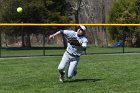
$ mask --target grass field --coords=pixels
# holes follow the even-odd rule
[[[0,93],[140,93],[140,54],[131,54],[109,55],[101,55],[95,54],[97,55],[90,55],[82,56],[80,62],[78,66],[78,72],[77,76],[75,76],[71,82],[66,81],[65,83],[61,83],[57,80],[59,75],[57,69],[58,64],[61,59],[61,56],[50,56],[34,58],[16,58],[0,59]]]

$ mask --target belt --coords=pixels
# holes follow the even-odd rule
[[[81,57],[79,55],[75,55],[70,53],[67,51],[66,51],[68,54],[74,57]]]

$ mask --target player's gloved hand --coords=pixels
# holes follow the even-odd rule
[[[80,46],[81,45],[78,40],[74,38],[75,39],[69,39],[68,41],[71,45]]]

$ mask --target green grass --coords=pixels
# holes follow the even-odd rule
[[[0,93],[140,93],[140,58],[140,54],[122,54],[120,55],[92,55],[82,56],[79,64],[77,69],[78,71],[77,77],[76,75],[71,82],[60,83],[58,80],[58,76],[59,76],[57,69],[58,64],[61,59],[61,56],[51,56],[36,58],[25,58],[27,59],[21,58],[0,59]]]

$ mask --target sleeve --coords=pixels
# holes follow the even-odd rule
[[[63,33],[65,31],[63,30],[59,30],[60,33]]]
[[[75,32],[72,30],[58,30],[63,34],[64,34],[69,37],[74,37],[75,36]]]

